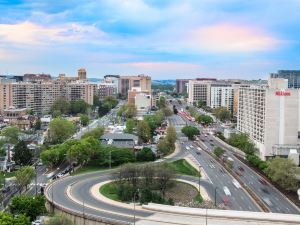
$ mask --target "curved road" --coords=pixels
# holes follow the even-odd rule
[[[58,205],[60,205],[73,211],[111,219],[118,221],[133,223],[133,216],[134,212],[133,209],[125,208],[107,203],[103,201],[94,198],[90,192],[91,187],[97,184],[111,179],[112,170],[109,171],[105,171],[97,172],[75,176],[70,176],[56,181],[50,185],[47,189],[46,194],[51,201]],[[207,190],[209,195],[213,198],[214,193],[211,183],[201,179],[201,185]],[[139,211],[137,209],[135,214],[137,218],[142,218],[146,220],[148,216],[149,217],[155,214],[150,211]],[[193,177],[185,176],[181,176],[178,178],[197,183],[198,179]],[[72,199],[66,194],[69,187],[71,187],[71,193]],[[217,199],[221,199],[221,197],[217,194]],[[217,201],[219,204],[219,200]],[[80,202],[81,204],[77,203]],[[98,210],[94,209],[97,208]]]

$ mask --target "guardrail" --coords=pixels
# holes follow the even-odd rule
[[[83,211],[80,212],[61,205],[55,202],[50,195],[49,190],[55,183],[60,181],[55,181],[46,186],[45,195],[47,203],[51,208],[52,206],[52,212],[55,212],[55,210],[60,211],[70,217],[75,217],[74,220],[76,225],[86,224],[87,220],[92,222],[92,224],[99,225],[107,224],[108,225],[129,225],[132,223],[117,220],[110,218],[92,215]],[[82,223],[81,219],[82,220],[84,221]],[[73,182],[72,185],[74,184]]]

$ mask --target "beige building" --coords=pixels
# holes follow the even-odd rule
[[[151,77],[147,75],[140,75],[136,76],[121,76],[119,80],[119,86],[118,84],[119,93],[123,95],[123,96],[127,96],[128,95],[128,91],[132,90],[133,88],[137,88],[141,90],[142,92],[146,92],[151,93]]]
[[[86,70],[83,68],[82,68],[78,70],[78,80],[86,80],[87,79]]]
[[[93,104],[93,97],[95,85],[79,81],[73,82],[51,81],[52,82],[38,83],[20,82],[5,84],[0,84],[0,113],[3,114],[4,110],[11,107],[32,109],[34,113],[41,114],[45,114],[49,113],[54,102],[57,98],[65,97],[68,101],[81,99],[89,104]]]
[[[263,159],[276,155],[285,156],[289,155],[291,150],[295,150],[300,153],[299,137],[300,127],[300,94],[298,89],[288,89],[288,84],[286,79],[269,79],[269,85],[252,85],[248,87],[240,87],[239,90],[238,116],[237,129],[241,132],[248,134],[250,138],[256,145],[259,150],[259,156]]]

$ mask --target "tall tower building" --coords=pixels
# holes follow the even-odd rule
[[[87,78],[86,74],[86,70],[83,68],[82,68],[78,70],[78,80],[86,80]]]

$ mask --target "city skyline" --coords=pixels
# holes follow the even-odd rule
[[[280,69],[297,69],[299,62],[299,35],[298,28],[300,2],[295,0],[273,2],[269,0],[248,2],[239,0],[213,1],[166,1],[144,0],[121,1],[117,0],[89,1],[76,0],[53,3],[53,1],[4,1],[0,2],[0,11],[2,15],[0,22],[0,44],[1,74],[49,73],[53,76],[63,73],[73,76],[78,68],[85,67],[89,77],[101,78],[106,74],[150,74],[154,79],[189,78],[205,76],[220,78],[266,79],[270,73],[275,72]]]

